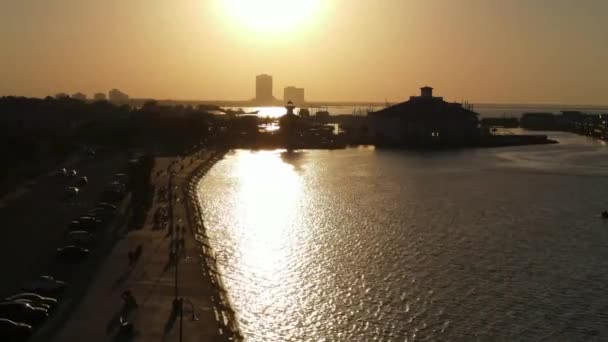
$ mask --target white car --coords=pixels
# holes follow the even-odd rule
[[[68,285],[65,281],[58,280],[50,276],[42,276],[37,279],[29,282],[24,285],[23,288],[24,291],[31,292],[38,294],[42,296],[48,296],[60,293],[68,287]]]

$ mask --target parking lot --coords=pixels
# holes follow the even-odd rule
[[[83,156],[70,165],[66,165],[69,170],[76,170],[77,174],[71,176],[62,174],[61,169],[32,180],[18,187],[10,194],[6,194],[0,200],[0,269],[3,281],[0,285],[0,294],[3,298],[16,293],[23,292],[24,285],[44,275],[52,275],[58,279],[67,280],[72,283],[70,287],[71,297],[75,298],[79,287],[84,289],[88,274],[94,272],[96,262],[104,253],[104,248],[108,248],[114,230],[119,226],[124,226],[125,217],[109,217],[99,229],[104,230],[98,234],[100,238],[90,249],[90,255],[81,261],[73,260],[69,253],[65,253],[63,260],[57,257],[57,249],[69,243],[68,236],[71,221],[87,213],[98,204],[104,190],[110,182],[114,180],[116,173],[123,171],[127,164],[126,156],[109,153],[94,156]],[[69,186],[79,187],[78,194],[66,191]],[[123,212],[126,206],[126,201],[116,203]],[[81,177],[87,176],[88,184],[83,184]]]

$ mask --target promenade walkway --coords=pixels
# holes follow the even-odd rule
[[[177,158],[157,158],[152,177],[156,190],[153,205],[142,228],[129,231],[125,237],[118,242],[104,262],[86,295],[57,335],[54,341],[68,342],[79,341],[180,341],[180,330],[183,330],[183,341],[226,341],[231,339],[222,323],[226,319],[217,309],[217,289],[211,276],[202,265],[201,246],[195,239],[196,226],[191,225],[188,216],[190,202],[184,195],[190,175],[205,164],[214,153],[204,151],[198,153],[196,157]],[[138,306],[126,311],[122,295],[127,289],[132,293]],[[121,318],[133,324],[134,334],[130,337],[120,332]],[[183,298],[183,325],[180,329],[180,311],[173,306],[176,295]],[[176,258],[179,259],[178,294],[175,290]],[[142,249],[140,255],[129,256],[138,249]],[[173,253],[177,245],[180,251],[177,256]],[[175,219],[171,225],[171,216]]]

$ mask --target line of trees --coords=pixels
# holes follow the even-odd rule
[[[215,129],[222,121],[208,111],[210,106],[163,106],[151,101],[138,108],[133,108],[126,105],[116,105],[106,101],[89,102],[68,98],[50,98],[0,97],[0,149],[5,167],[0,172],[0,179],[6,176],[14,169],[24,165],[33,173],[39,172],[56,164],[84,148],[97,146],[124,151],[135,150],[173,153],[178,152],[196,143],[217,135]]]

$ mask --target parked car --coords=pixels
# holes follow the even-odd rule
[[[85,176],[83,176],[78,179],[78,185],[80,186],[84,186],[88,184],[88,182],[89,182],[87,177]]]
[[[37,279],[29,282],[24,285],[23,288],[24,291],[30,292],[38,294],[42,296],[55,296],[59,294],[65,290],[69,286],[66,282],[56,279],[51,276],[44,275]]]
[[[68,234],[67,239],[68,244],[73,245],[87,247],[93,246],[96,242],[95,235],[87,231],[79,230],[81,231],[73,231]]]
[[[113,177],[114,181],[124,184],[127,184],[129,180],[129,176],[127,174],[123,173],[115,173]]]
[[[31,305],[26,303],[12,302],[2,302],[0,305],[0,317],[8,319],[17,322],[25,323],[34,327],[41,325],[48,316],[47,310],[32,307]]]
[[[124,188],[125,187],[115,186],[111,185],[106,186],[102,195],[103,200],[115,203],[121,200],[125,196],[126,192]]]
[[[65,168],[60,168],[58,172],[56,173],[59,175],[63,176],[67,176],[68,170]]]
[[[70,226],[70,230],[73,231],[81,230],[92,231],[98,229],[103,222],[102,221],[90,216],[82,216],[77,220],[75,220],[71,221]]]
[[[49,305],[41,303],[33,302],[32,300],[28,299],[17,299],[15,300],[10,301],[12,302],[19,303],[23,303],[28,304],[34,308],[42,309],[47,311],[47,313],[50,312],[51,308]]]
[[[49,307],[51,310],[55,308],[58,303],[57,299],[51,297],[47,297],[39,295],[35,293],[27,292],[22,292],[24,293],[19,293],[6,298],[5,299],[6,301],[29,300],[33,302],[31,303],[38,304],[43,304]]]
[[[71,187],[66,187],[66,188],[65,192],[67,197],[74,197],[78,195],[80,191],[78,187],[77,187],[69,186]]]
[[[109,211],[113,211],[117,210],[117,206],[106,202],[101,202],[97,204],[97,208],[103,208]]]
[[[70,232],[71,231],[75,231],[82,230],[82,227],[79,221],[77,220],[72,220],[69,225]]]
[[[96,152],[93,148],[89,148],[85,151],[87,155],[90,158],[94,158],[96,156]]]
[[[108,191],[115,192],[123,194],[126,193],[126,185],[123,183],[118,181],[114,181],[107,184],[105,190]]]
[[[28,340],[31,336],[33,332],[33,329],[31,325],[16,322],[9,319],[4,318],[0,318],[0,341],[20,342],[24,342]]]
[[[70,177],[76,177],[77,175],[77,171],[74,169],[69,169],[71,170],[67,170],[66,175]]]
[[[67,245],[57,249],[57,253],[58,257],[62,258],[67,260],[80,261],[87,257],[91,252],[87,249],[79,246],[73,245]]]
[[[91,216],[95,217],[101,220],[106,220],[113,217],[114,215],[114,211],[101,207],[95,207],[88,212],[88,215]]]
[[[103,221],[100,217],[98,217],[90,215],[83,215],[78,218],[78,220],[79,222],[96,226],[102,225]]]

